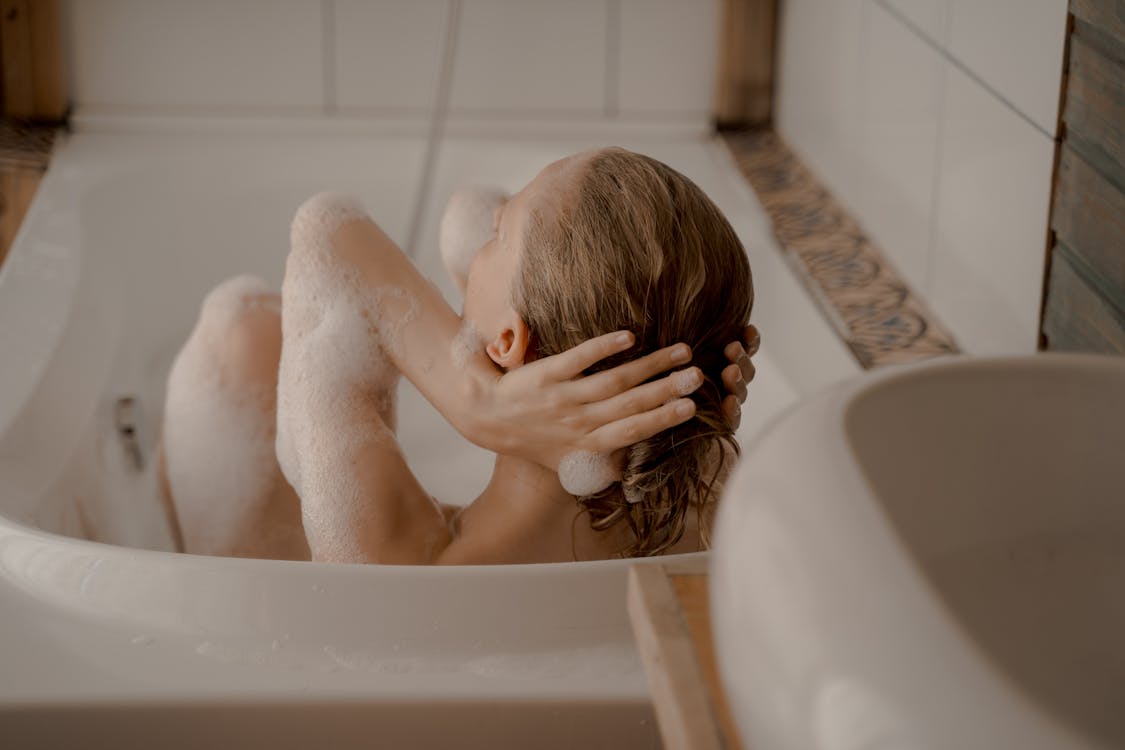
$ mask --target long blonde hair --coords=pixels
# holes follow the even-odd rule
[[[692,396],[698,408],[693,419],[630,447],[621,482],[599,493],[577,499],[594,529],[605,530],[626,522],[635,541],[619,553],[629,557],[661,554],[683,537],[688,511],[695,508],[706,544],[707,512],[715,505],[721,480],[739,448],[721,410],[725,344],[740,339],[752,309],[753,289],[749,263],[740,240],[718,208],[691,180],[655,159],[616,147],[594,153],[574,177],[573,189],[555,212],[532,211],[511,301],[532,333],[531,349],[538,357],[559,353],[597,335],[623,329],[633,331],[637,340],[631,350],[596,364],[589,372],[598,371],[681,341],[693,346],[692,364],[701,367],[705,382]]]

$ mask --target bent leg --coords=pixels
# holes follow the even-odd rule
[[[380,278],[379,257],[364,258],[365,276],[333,250],[333,238],[339,229],[370,222],[361,207],[347,197],[324,194],[312,198],[297,211],[282,291],[283,339],[278,381],[277,453],[283,472],[300,496],[303,520],[313,559],[339,562],[430,563],[448,542],[448,530],[440,510],[409,470],[393,434],[393,404],[399,373],[389,351],[402,352],[402,337],[420,312],[418,299],[391,280]]]
[[[177,357],[169,374],[162,444],[167,483],[186,553],[285,559],[309,559],[297,495],[283,477],[275,455],[277,373],[281,346],[280,298],[263,281],[241,275],[220,283],[205,299],[195,328]]]

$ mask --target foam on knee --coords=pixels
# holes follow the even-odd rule
[[[394,392],[400,375],[390,355],[401,354],[406,327],[419,315],[419,302],[406,290],[393,286],[370,288],[353,268],[332,258],[332,234],[349,221],[367,217],[356,199],[324,192],[306,201],[297,212],[291,232],[292,245],[283,286],[283,344],[278,379],[277,457],[285,475],[300,495],[310,541],[337,538],[336,523],[360,512],[355,504],[363,502],[354,480],[355,466],[350,462],[358,447],[372,440],[393,440]],[[321,501],[330,503],[319,510]]]
[[[351,221],[367,219],[369,215],[358,199],[348,194],[328,191],[315,194],[304,202],[297,210],[292,221],[290,237],[292,247],[312,248],[326,251],[330,250],[331,235],[343,225]]]
[[[276,296],[264,281],[250,276],[238,276],[219,284],[205,298],[197,325],[176,358],[168,377],[163,433],[166,472],[187,551],[206,554],[228,554],[244,532],[243,522],[267,501],[277,476],[274,449],[273,382],[232,376],[225,340],[242,315],[263,305],[272,309],[277,303]]]
[[[459,289],[464,293],[471,263],[477,251],[494,236],[494,212],[509,200],[508,193],[496,188],[475,187],[462,189],[454,193],[450,198],[441,220],[439,245],[445,267]]]
[[[245,274],[229,278],[216,285],[205,297],[202,303],[200,313],[200,323],[204,325],[215,325],[228,326],[247,310],[264,309],[280,313],[280,297],[268,283],[256,276]]]

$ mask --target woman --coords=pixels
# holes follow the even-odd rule
[[[236,278],[214,290],[170,376],[165,438],[168,485],[187,551],[356,562],[417,563],[547,562],[698,549],[704,542],[722,476],[735,449],[731,422],[752,370],[747,361],[724,367],[742,348],[722,346],[742,335],[753,299],[746,253],[720,212],[693,183],[659,162],[618,148],[578,154],[550,165],[497,212],[496,233],[471,262],[462,322],[387,236],[353,202],[325,194],[307,201],[295,218],[277,329],[278,299],[257,281]],[[478,499],[456,516],[431,498],[411,474],[394,439],[394,388],[404,373],[461,433],[499,453],[491,482]],[[554,470],[577,450],[613,455],[622,481],[575,496],[566,491]],[[224,488],[199,480],[208,470],[235,489],[222,508],[214,507]],[[691,358],[696,367],[620,392]],[[203,437],[226,432],[233,438],[218,444]],[[734,392],[724,403],[720,382]]]

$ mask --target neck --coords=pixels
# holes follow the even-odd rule
[[[484,563],[556,562],[584,559],[593,553],[582,529],[589,524],[582,518],[576,519],[579,510],[575,498],[562,488],[556,473],[523,459],[502,455],[497,458],[491,481],[482,494],[461,514],[457,556],[459,561]]]
[[[492,478],[485,494],[502,500],[508,511],[523,524],[553,526],[561,519],[565,518],[568,525],[577,510],[575,498],[563,489],[556,473],[525,459],[498,454]]]

